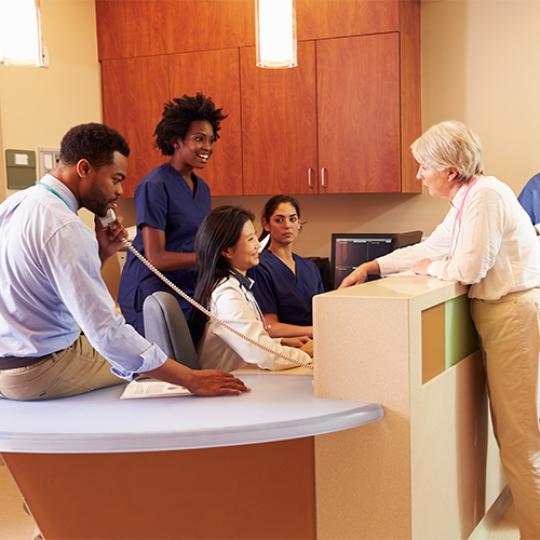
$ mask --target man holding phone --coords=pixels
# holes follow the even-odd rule
[[[47,399],[73,395],[131,380],[140,373],[183,386],[199,396],[238,394],[248,391],[243,382],[231,375],[217,370],[194,371],[166,357],[165,353],[137,333],[118,313],[100,273],[102,263],[122,246],[126,231],[118,220],[106,227],[97,220],[95,234],[78,218],[77,211],[83,207],[103,218],[109,208],[116,208],[116,201],[122,193],[122,182],[126,178],[129,147],[121,135],[103,124],[90,123],[76,126],[67,132],[61,141],[60,160],[53,172],[45,176],[34,186],[11,196],[0,205],[0,363],[0,397],[17,400]]]

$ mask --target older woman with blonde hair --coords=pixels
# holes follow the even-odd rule
[[[534,228],[510,187],[493,176],[484,176],[480,140],[461,122],[449,121],[433,126],[412,144],[412,152],[419,165],[417,177],[427,188],[430,195],[447,199],[452,207],[443,221],[425,241],[361,265],[341,283],[341,287],[363,282],[368,274],[388,274],[413,268],[416,273],[470,285],[471,313],[481,341],[488,384],[493,422],[503,465],[513,495],[521,538],[540,538],[540,434],[539,424],[540,288],[540,253]]]

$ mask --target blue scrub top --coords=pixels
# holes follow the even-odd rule
[[[518,198],[519,202],[526,211],[530,217],[533,225],[540,223],[540,173],[532,177],[525,186]]]
[[[191,177],[194,181],[194,192],[191,191],[181,174],[172,167],[169,163],[165,163],[152,171],[142,179],[136,189],[134,199],[137,218],[137,233],[133,245],[140,253],[145,254],[142,236],[142,226],[146,225],[165,231],[165,250],[177,252],[193,252],[195,236],[200,225],[211,209],[209,187],[201,178],[192,173]],[[121,277],[119,291],[119,302],[122,312],[128,323],[133,325],[138,331],[144,335],[142,312],[143,303],[147,296],[158,290],[169,292],[177,298],[186,318],[189,317],[191,306],[177,295],[134,256],[129,252]],[[165,272],[166,276],[189,295],[193,295],[196,279],[196,268]]]
[[[293,253],[296,269],[296,274],[284,263],[267,248],[261,253],[259,265],[249,270],[248,274],[255,281],[252,290],[263,313],[269,313],[276,314],[280,322],[296,325],[312,326],[312,296],[324,292],[321,275],[315,264]]]

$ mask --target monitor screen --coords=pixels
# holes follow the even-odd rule
[[[392,246],[394,239],[390,236],[383,237],[369,236],[361,236],[352,235],[333,235],[332,252],[333,287],[337,288],[343,279],[349,274],[358,266],[374,258],[382,256],[392,251]]]
[[[343,279],[357,267],[363,263],[387,254],[399,247],[416,243],[421,240],[422,231],[413,231],[405,233],[336,233],[332,234],[330,277],[332,287],[337,288]],[[369,276],[368,280],[378,279],[379,276]]]

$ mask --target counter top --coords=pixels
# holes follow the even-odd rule
[[[381,405],[366,402],[316,398],[313,394],[312,377],[295,375],[268,376],[255,374],[241,376],[252,391],[240,396],[207,398],[193,397],[119,400],[124,385],[108,388],[73,397],[45,401],[19,402],[0,399],[0,452],[53,453],[110,453],[191,449],[250,444],[292,439],[344,430],[380,420],[384,414]]]
[[[381,279],[366,282],[356,286],[340,289],[326,293],[325,296],[401,299],[409,300],[423,297],[442,298],[453,298],[467,293],[468,288],[457,282],[439,280],[439,279],[427,276],[416,275],[411,272],[402,272],[404,273],[391,274]]]

